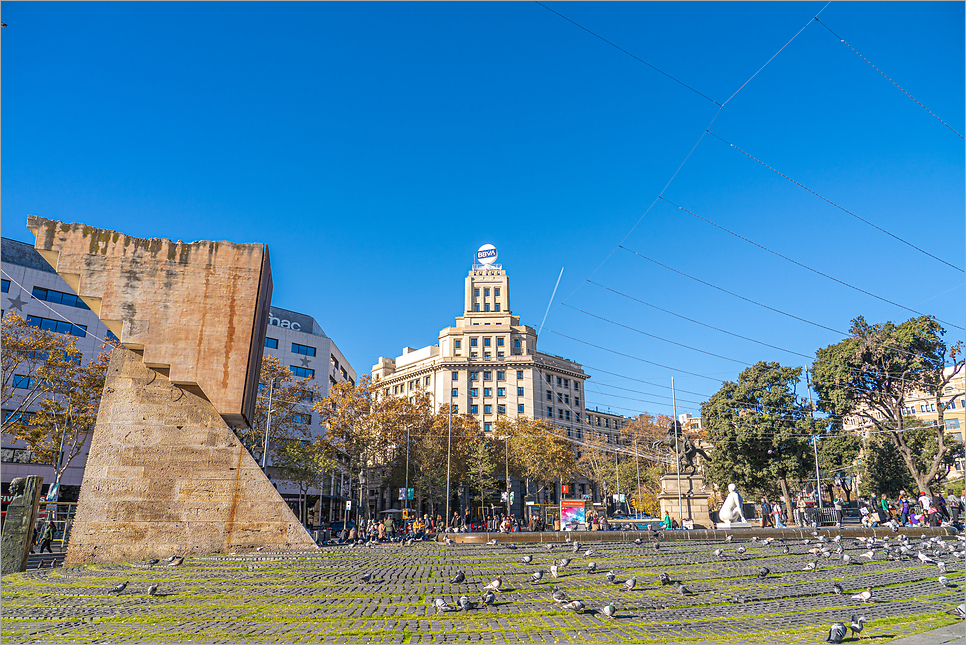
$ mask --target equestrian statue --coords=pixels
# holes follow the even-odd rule
[[[676,452],[679,469],[682,474],[693,475],[696,470],[694,459],[695,455],[699,454],[706,459],[710,457],[699,447],[695,446],[684,432],[679,421],[675,420],[668,424],[666,437],[662,440],[653,444],[653,448],[668,447],[672,452]]]

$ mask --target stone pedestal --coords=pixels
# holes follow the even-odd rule
[[[14,479],[10,486],[10,493],[15,496],[7,508],[2,535],[2,575],[25,571],[32,543],[33,531],[38,515],[43,477],[33,475],[25,478]]]
[[[711,524],[710,520],[708,502],[710,494],[701,490],[705,487],[705,481],[703,475],[697,474],[687,476],[682,474],[680,478],[681,505],[684,521],[693,520],[693,529],[705,528]],[[657,495],[660,505],[660,517],[663,518],[665,511],[683,527],[682,517],[679,511],[678,478],[677,474],[668,474],[661,478],[662,491]]]
[[[732,529],[749,528],[753,528],[753,524],[747,522],[736,521],[738,522],[730,522],[732,523],[719,522],[715,524],[715,528],[719,530]]]

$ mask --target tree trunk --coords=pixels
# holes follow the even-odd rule
[[[791,498],[788,486],[787,477],[783,475],[779,479],[783,496],[785,500],[786,514],[790,522],[794,515],[793,508],[791,504]]]

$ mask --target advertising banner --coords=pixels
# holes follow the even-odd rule
[[[560,515],[561,529],[569,525],[574,527],[585,522],[585,506],[583,500],[561,500],[560,509]]]

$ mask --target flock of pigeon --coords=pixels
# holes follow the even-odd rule
[[[184,560],[184,556],[171,556],[165,560],[166,566],[178,566],[182,564]],[[109,594],[120,595],[125,591],[130,581],[126,581],[110,589]],[[150,596],[158,596],[159,584],[151,584],[147,589],[146,593]],[[159,559],[153,558],[144,563],[151,567],[155,566],[161,562]]]

